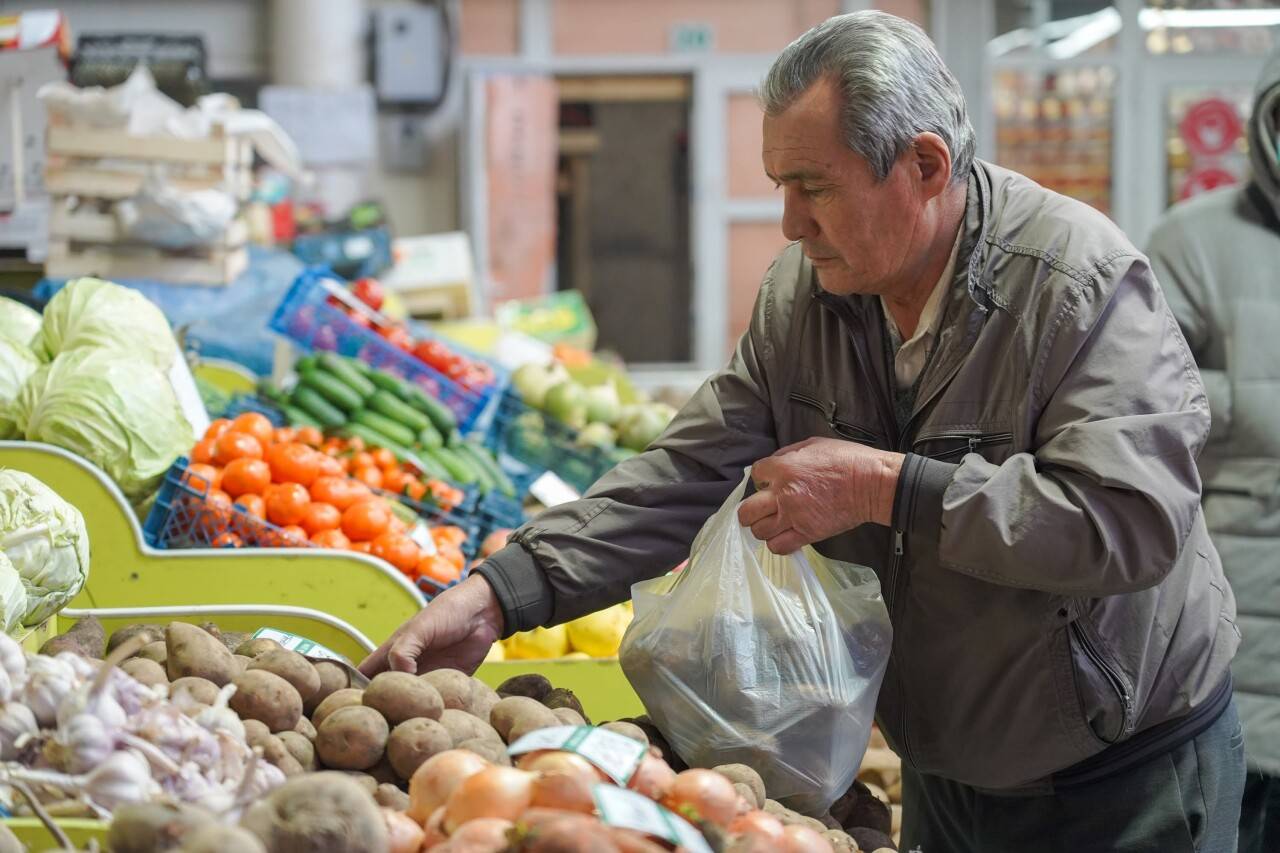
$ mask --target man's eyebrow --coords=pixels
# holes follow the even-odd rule
[[[819,171],[803,170],[785,172],[779,176],[775,176],[766,169],[766,176],[776,183],[784,183],[792,181],[819,180],[825,180],[827,176],[823,173]]]

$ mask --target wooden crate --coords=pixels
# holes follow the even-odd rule
[[[48,162],[45,175],[46,186],[53,199],[46,275],[57,278],[90,275],[107,278],[148,279],[177,284],[227,285],[248,267],[246,222],[237,218],[215,244],[184,252],[134,242],[121,232],[113,215],[101,210],[108,204],[137,195],[149,173],[159,167],[170,184],[182,190],[226,189],[243,202],[252,191],[252,148],[249,140],[217,133],[209,138],[185,140],[168,137],[131,135],[123,131],[52,125],[47,134]]]

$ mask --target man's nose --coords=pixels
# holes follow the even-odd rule
[[[817,230],[816,225],[809,213],[807,204],[799,194],[799,190],[792,188],[786,188],[784,198],[784,211],[782,223],[783,234],[789,241],[796,241],[816,237]]]

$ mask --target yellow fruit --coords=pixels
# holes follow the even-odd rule
[[[569,643],[567,631],[564,625],[548,628],[537,627],[531,631],[516,633],[506,640],[505,645],[507,659],[538,660],[560,658],[569,651]]]
[[[604,610],[574,620],[566,624],[569,641],[573,649],[587,654],[593,657],[612,657],[616,656],[624,634],[633,617],[632,611],[622,605],[616,605]]]
[[[489,651],[484,658],[484,662],[499,662],[506,659],[506,651],[504,645],[500,642],[494,642]]]
[[[591,656],[584,652],[578,651],[571,651],[563,656],[561,660],[590,660]]]

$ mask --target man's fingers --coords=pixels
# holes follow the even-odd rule
[[[780,555],[790,555],[808,543],[803,536],[793,529],[789,529],[767,540],[767,546],[771,552]]]
[[[790,526],[782,517],[780,513],[774,513],[758,521],[750,526],[753,536],[762,541],[767,541],[786,531]]]
[[[418,630],[412,630],[404,633],[392,643],[387,655],[390,670],[418,674],[419,661],[425,651],[426,643]]]
[[[745,526],[751,526],[763,519],[776,513],[777,509],[776,496],[770,491],[766,489],[755,494],[743,501],[740,505],[738,511],[739,523]]]
[[[393,636],[381,645],[370,654],[359,664],[358,668],[361,673],[370,678],[386,669],[386,662],[388,649],[395,641],[397,637]]]

